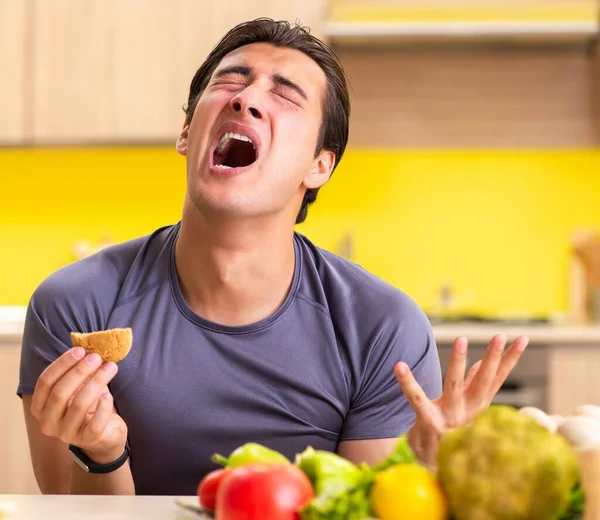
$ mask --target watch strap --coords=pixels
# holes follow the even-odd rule
[[[107,474],[115,471],[124,465],[130,455],[130,449],[127,441],[123,454],[119,458],[112,462],[107,464],[99,464],[95,462],[80,448],[73,445],[69,445],[69,452],[74,461],[85,471],[92,474]]]

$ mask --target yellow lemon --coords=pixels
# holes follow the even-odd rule
[[[390,467],[376,476],[371,492],[371,502],[376,517],[380,520],[445,520],[448,516],[448,505],[442,489],[437,479],[433,473],[424,467],[416,464],[403,464]]]

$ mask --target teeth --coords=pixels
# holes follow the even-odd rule
[[[255,145],[251,139],[245,135],[232,132],[226,132],[222,137],[217,148],[217,152],[220,154],[230,139],[236,139],[242,141],[248,142],[252,144],[253,148],[255,148]]]
[[[214,166],[217,168],[226,169],[232,169],[232,167],[222,164],[219,164]]]

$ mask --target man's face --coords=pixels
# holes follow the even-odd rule
[[[258,43],[241,47],[225,57],[212,75],[197,104],[191,123],[183,129],[177,145],[178,151],[187,156],[188,198],[201,212],[210,211],[224,215],[249,217],[284,213],[294,219],[299,210],[305,189],[320,187],[328,180],[335,160],[333,152],[323,151],[315,159],[315,152],[322,120],[322,104],[326,89],[326,75],[313,60],[299,51],[287,48],[278,48],[265,43]]]

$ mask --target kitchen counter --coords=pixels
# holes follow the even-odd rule
[[[496,334],[504,332],[511,340],[520,335],[527,335],[532,343],[543,344],[581,345],[600,345],[600,325],[593,326],[559,325],[537,324],[511,325],[471,322],[467,321],[432,325],[437,344],[445,344],[453,342],[456,337],[465,336],[472,342],[478,343],[487,342]],[[0,307],[0,344],[15,343],[20,343],[25,315],[25,308],[19,307]]]
[[[487,342],[496,334],[505,333],[510,341],[521,335],[529,336],[531,344],[590,345],[600,346],[600,326],[552,325],[547,324],[521,325],[487,324],[466,322],[462,323],[458,322],[450,324],[438,324],[433,326],[434,334],[438,344],[452,343],[457,336],[466,336],[470,342],[479,343]]]
[[[159,496],[77,496],[55,495],[0,495],[0,518],[8,520],[32,520],[36,519],[53,520],[93,520],[97,519],[116,520],[142,519],[147,520],[188,520],[210,518],[186,511],[175,504],[175,497]],[[197,505],[197,499],[193,497],[179,497],[182,502],[193,505]]]
[[[0,345],[4,343],[20,343],[21,340],[26,313],[26,307],[12,306],[0,306]]]
[[[23,323],[4,323],[0,322],[0,345],[9,343],[12,344],[21,342],[23,327]]]

